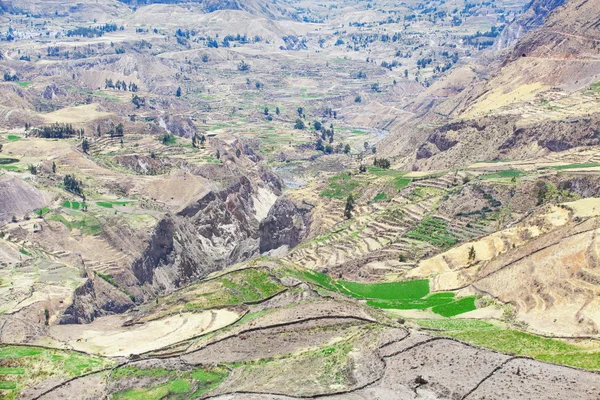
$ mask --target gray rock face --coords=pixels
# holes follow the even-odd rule
[[[46,193],[20,179],[8,176],[0,177],[0,226],[10,221],[14,215],[19,219],[39,208],[46,206],[49,202],[50,196]]]
[[[506,27],[497,39],[494,45],[494,50],[500,50],[514,45],[520,37],[529,32],[542,26],[547,16],[555,9],[565,4],[566,0],[533,0],[529,5],[526,11],[519,17]]]
[[[134,305],[133,301],[124,293],[99,277],[90,278],[81,286],[75,290],[73,303],[65,310],[59,324],[91,323],[95,318],[106,315],[122,313],[126,311]]]
[[[294,247],[308,236],[311,222],[311,207],[305,204],[298,205],[288,199],[279,198],[269,212],[268,216],[261,222],[260,229],[260,252],[262,253],[276,249],[282,246]]]

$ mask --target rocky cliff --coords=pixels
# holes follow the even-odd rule
[[[565,4],[566,0],[532,0],[526,8],[525,12],[506,27],[497,39],[494,45],[494,50],[500,50],[514,45],[521,36],[542,26],[544,22],[550,13],[557,8]]]

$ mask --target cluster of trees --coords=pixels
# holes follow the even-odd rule
[[[76,36],[80,36],[90,38],[98,37],[102,36],[106,33],[114,32],[119,29],[116,24],[108,24],[108,23],[103,26],[95,27],[78,27],[72,30],[67,31],[66,35],[69,37]],[[125,28],[121,27],[121,31]]]
[[[138,109],[145,106],[146,105],[146,101],[145,98],[135,95],[134,94],[131,101],[136,107]]]
[[[373,166],[378,167],[384,169],[389,169],[391,165],[390,161],[388,159],[384,158],[376,158],[375,157]]]
[[[384,61],[382,61],[381,64],[382,67],[390,70],[390,72],[393,68],[402,66],[402,64],[396,60],[394,60],[390,62]]]
[[[337,111],[335,111],[330,107],[326,107],[324,110],[323,116],[332,118],[337,119]]]
[[[250,70],[250,65],[243,60],[238,64],[238,70],[242,72],[246,72]]]
[[[124,127],[122,123],[120,123],[114,127],[111,128],[107,133],[111,138],[118,137],[123,137],[124,135]]]
[[[116,82],[113,82],[112,79],[106,79],[105,82],[105,89],[113,89],[127,91],[136,92],[140,89],[139,88],[135,83],[131,82],[128,84],[124,81],[117,80]]]
[[[84,129],[77,130],[73,128],[72,124],[62,124],[56,123],[51,125],[33,129],[32,132],[33,136],[44,138],[51,138],[55,139],[68,138],[77,135],[81,137],[84,135]]]
[[[14,81],[14,82],[19,81],[19,77],[16,74],[12,75],[10,73],[6,72],[4,74],[4,81],[5,81],[9,82]]]
[[[74,175],[68,174],[64,177],[63,181],[65,189],[66,190],[74,194],[81,196],[83,196],[82,188],[81,187],[81,183],[76,179]]]
[[[348,143],[345,145],[339,142],[335,147],[331,144],[326,144],[320,137],[316,142],[315,146],[316,150],[324,152],[326,154],[341,153],[348,154],[352,151]]]
[[[192,146],[195,148],[199,147],[198,146],[198,142],[203,147],[206,140],[206,138],[203,133],[199,136],[196,134],[194,134],[192,138]]]

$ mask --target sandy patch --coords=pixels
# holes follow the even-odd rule
[[[81,124],[102,118],[108,117],[112,113],[97,111],[97,104],[89,104],[80,106],[64,108],[60,110],[46,114],[41,115],[47,123],[60,123]]]
[[[157,349],[203,334],[222,328],[235,322],[239,317],[238,313],[227,310],[214,310],[197,313],[184,313],[149,322],[142,325],[127,327],[121,326],[126,321],[126,316],[112,316],[99,318],[89,325],[60,325],[51,328],[52,336],[69,344],[75,349],[107,356],[127,356],[131,354],[139,354]]]
[[[568,207],[574,211],[576,217],[592,217],[600,215],[600,198],[587,198],[571,202],[563,203],[564,206]]]

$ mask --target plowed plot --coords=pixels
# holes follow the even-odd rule
[[[255,360],[292,353],[313,347],[319,347],[336,338],[348,336],[362,322],[349,318],[341,318],[322,321],[317,325],[311,321],[279,327],[267,328],[256,331],[244,333],[231,337],[210,345],[191,354],[183,356],[184,361],[191,363],[202,363],[235,362]]]

